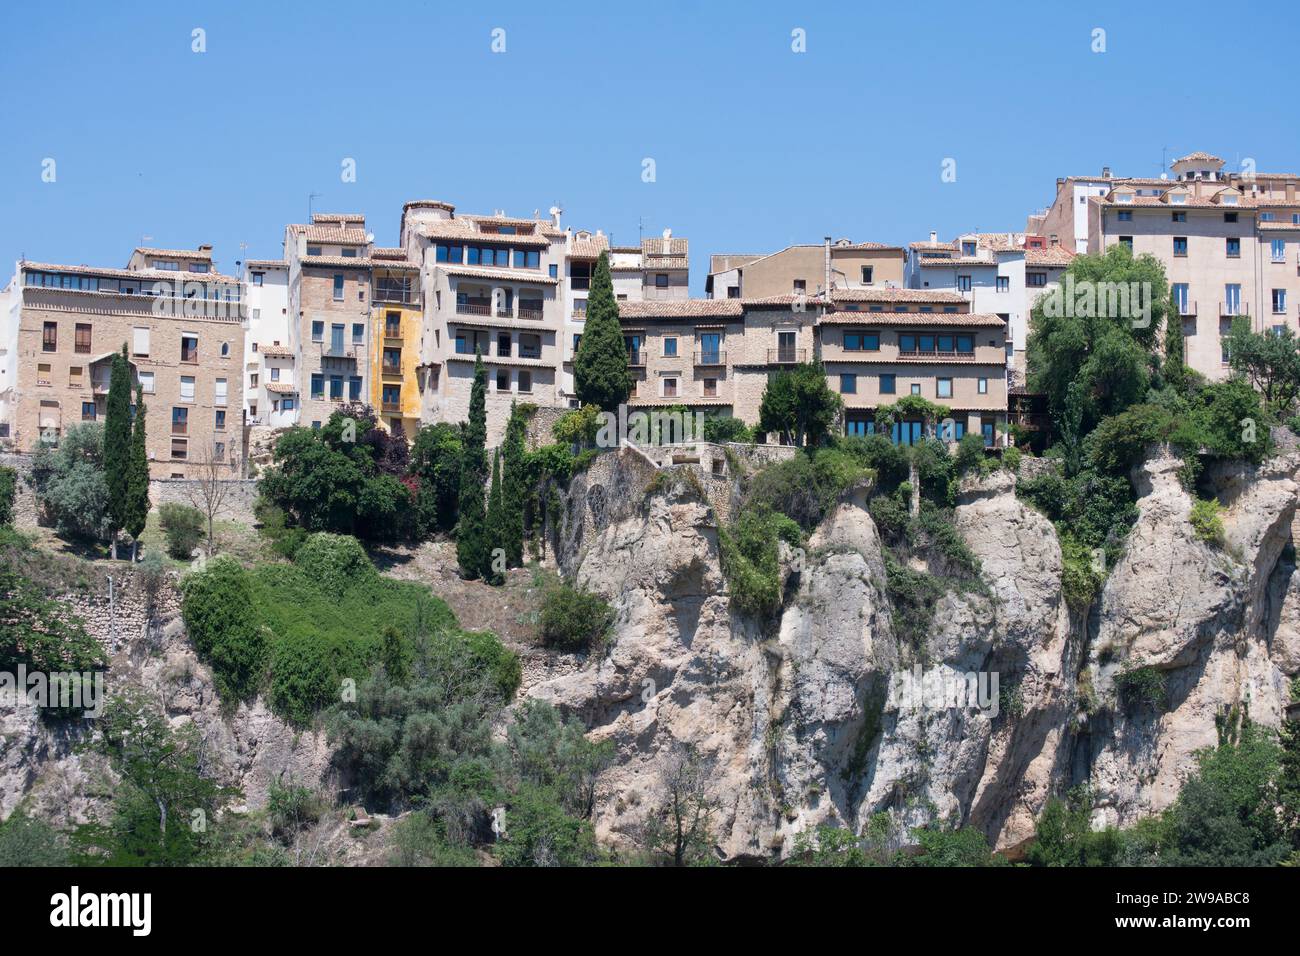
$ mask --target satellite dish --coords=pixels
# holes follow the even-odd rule
[[[367,233],[365,239],[366,243],[373,243],[375,237],[373,233]]]

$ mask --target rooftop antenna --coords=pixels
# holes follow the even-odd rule
[[[140,241],[140,246],[143,247],[145,246],[146,242],[154,240],[152,236],[141,234]]]
[[[1168,168],[1167,159],[1167,153],[1169,148],[1166,146],[1162,148],[1162,158],[1160,172],[1162,176],[1166,173]]]
[[[240,260],[237,261],[237,265],[242,265],[245,259],[245,255],[248,244],[242,240],[239,244],[240,254]]]
[[[313,204],[315,198],[319,198],[323,194],[312,192],[309,195],[309,214],[308,221],[310,224],[313,214]]]

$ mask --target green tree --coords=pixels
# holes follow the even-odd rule
[[[1079,255],[1070,263],[1059,289],[1041,296],[1032,308],[1028,345],[1029,387],[1046,395],[1049,409],[1059,428],[1067,416],[1067,400],[1072,385],[1077,384],[1078,439],[1083,438],[1103,416],[1116,413],[1142,399],[1147,391],[1157,337],[1168,308],[1169,295],[1162,264],[1150,254],[1136,257],[1121,243],[1098,255]],[[1129,292],[1135,289],[1143,300],[1148,289],[1150,315],[1138,311]],[[1073,302],[1065,302],[1069,289],[1075,289]]]
[[[1181,308],[1171,288],[1170,302],[1166,312],[1164,371],[1165,381],[1179,394],[1185,393],[1187,385],[1187,371],[1185,363],[1185,344],[1182,326]]]
[[[1279,331],[1256,332],[1251,330],[1250,318],[1239,316],[1233,319],[1226,341],[1230,364],[1234,372],[1243,377],[1262,394],[1267,410],[1276,415],[1284,415],[1290,411],[1300,393],[1300,343],[1290,326],[1285,326]]]
[[[526,421],[523,412],[512,402],[511,414],[507,424],[503,446],[502,507],[502,525],[501,530],[508,566],[517,567],[523,564],[523,545],[525,526],[525,508],[528,490],[525,456]]]
[[[12,468],[0,466],[0,525],[12,524],[17,490],[17,471]]]
[[[829,436],[842,409],[842,399],[828,387],[825,372],[820,362],[798,364],[792,369],[780,371],[770,379],[765,387],[760,406],[758,432],[780,434],[782,443],[813,446],[819,445]]]
[[[614,296],[607,252],[602,252],[594,270],[587,301],[587,310],[583,333],[574,361],[575,393],[582,404],[592,404],[614,413],[619,405],[626,402],[631,390],[631,378],[628,368],[628,355],[619,318],[618,306]]]
[[[131,396],[130,366],[127,357],[127,346],[123,344],[121,351],[113,356],[107,405],[104,438],[103,464],[108,497],[109,539],[112,559],[117,558],[117,537],[132,516],[130,498],[132,431],[130,412]]]
[[[437,531],[450,533],[456,526],[463,451],[460,426],[447,423],[436,423],[421,427],[417,433],[410,452],[410,474],[418,479],[417,502],[417,531],[420,537],[426,537]]]
[[[38,503],[59,534],[66,537],[103,541],[108,537],[112,522],[108,515],[109,497],[103,466],[104,428],[100,423],[88,422],[72,425],[66,430],[57,447],[42,443],[33,456],[30,478]]]
[[[494,450],[491,480],[488,501],[486,522],[489,559],[488,567],[484,574],[484,581],[496,585],[503,583],[504,577],[499,568],[496,556],[499,549],[504,556],[505,550],[505,520],[502,491],[500,460],[500,448]]]
[[[486,439],[486,371],[480,351],[476,349],[476,357],[468,420],[462,430],[462,460],[458,510],[457,555],[462,575],[469,579],[484,578],[490,574],[490,552],[484,496],[488,473],[485,445]]]
[[[150,477],[146,443],[146,407],[144,403],[142,386],[136,385],[136,412],[132,430],[127,495],[127,505],[124,517],[124,530],[132,537],[133,561],[138,557],[139,539],[145,528],[150,507],[149,490]]]

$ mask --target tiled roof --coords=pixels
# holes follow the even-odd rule
[[[334,225],[311,225],[304,230],[307,240],[311,242],[364,245],[367,241],[365,230],[345,228]]]
[[[363,214],[340,213],[313,213],[312,218],[312,224],[334,224],[338,225],[350,223],[359,223],[364,224],[365,218]]]
[[[1263,221],[1258,223],[1259,228],[1266,231],[1270,230],[1277,231],[1300,230],[1300,223],[1268,221]]]
[[[210,250],[203,251],[191,250],[178,250],[149,247],[136,247],[133,252],[152,257],[161,257],[194,260],[210,262],[212,258]]]
[[[819,325],[899,325],[919,327],[941,326],[948,327],[978,327],[1005,328],[1006,324],[997,314],[977,313],[943,313],[834,311],[819,318]]]
[[[520,269],[515,270],[478,267],[440,263],[437,268],[451,275],[516,282],[531,283],[538,283],[556,285],[560,280],[541,273]]]
[[[862,242],[840,242],[832,244],[832,251],[842,249],[857,251],[903,251],[902,247],[890,244],[867,241]]]
[[[457,217],[452,219],[441,220],[425,223],[419,226],[420,234],[432,239],[442,239],[466,241],[485,241],[520,246],[547,247],[551,241],[544,235],[485,233],[475,227],[475,223],[482,220],[471,217]]]
[[[1066,267],[1075,258],[1076,254],[1060,246],[1043,248],[1031,248],[1026,250],[1026,265]]]
[[[879,288],[835,289],[832,294],[832,300],[836,302],[844,301],[865,302],[904,302],[958,304],[967,301],[964,297],[956,292],[890,287]]]
[[[1219,157],[1213,155],[1203,151],[1196,151],[1174,160],[1175,164],[1189,161],[1198,162],[1213,162],[1222,164],[1223,160]]]
[[[603,235],[591,235],[584,238],[574,238],[568,252],[569,256],[575,258],[598,258],[601,252],[609,250],[608,238]]]
[[[300,260],[302,267],[341,267],[357,269],[369,269],[373,263],[368,257],[318,256],[303,256]]]
[[[687,239],[673,236],[666,241],[662,238],[644,238],[641,243],[644,269],[688,269],[689,244]],[[667,250],[665,253],[665,241],[667,245]]]
[[[141,269],[135,270],[97,267],[85,265],[73,265],[46,263],[23,260],[20,264],[20,268],[46,272],[69,273],[110,278],[145,279],[173,282],[210,282],[215,281],[233,284],[237,284],[241,281],[235,277],[214,272],[204,273],[191,273],[179,271],[150,269]]]
[[[403,204],[403,211],[412,208],[436,208],[445,210],[449,212],[454,212],[455,206],[444,201],[429,199],[421,199],[408,201]]]
[[[625,301],[618,303],[620,319],[668,318],[710,317],[723,316],[739,316],[743,314],[743,305],[740,299],[682,299],[680,300],[658,300],[634,302]]]
[[[288,264],[285,260],[254,259],[249,259],[245,261],[245,266],[251,269],[266,268],[287,268]]]
[[[934,267],[978,266],[989,267],[996,267],[998,263],[994,260],[986,258],[953,256],[955,257],[923,257],[918,261],[918,265],[923,268]]]
[[[287,394],[285,395],[297,394],[298,390],[297,386],[291,383],[268,382],[264,384],[267,391],[276,394]]]
[[[918,251],[927,250],[944,250],[955,251],[956,247],[954,243],[940,242],[937,241],[933,242],[927,240],[908,243],[910,248]]]
[[[287,346],[279,345],[265,345],[259,347],[259,354],[265,357],[272,358],[294,358],[294,351]]]

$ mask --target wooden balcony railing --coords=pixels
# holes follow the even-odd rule
[[[807,350],[795,348],[768,349],[768,364],[797,364],[806,361]]]
[[[694,353],[693,363],[696,365],[709,366],[726,365],[726,351],[714,349],[708,350],[698,351]]]

